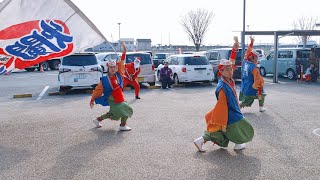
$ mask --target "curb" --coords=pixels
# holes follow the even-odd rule
[[[162,87],[160,86],[147,86],[147,89],[160,89]]]
[[[17,94],[12,96],[14,97],[12,98],[23,98],[32,97],[32,94]]]

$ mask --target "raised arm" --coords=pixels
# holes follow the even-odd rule
[[[235,65],[236,55],[238,51],[239,47],[238,37],[236,35],[234,38],[234,42],[233,46],[229,59],[231,61],[233,65]]]
[[[248,56],[252,50],[254,41],[254,39],[251,35],[250,37],[250,42],[251,40],[249,47],[248,45],[248,49],[246,50],[244,59],[248,59]]]
[[[125,64],[126,54],[127,50],[124,42],[123,41],[121,45],[123,50],[122,53],[122,55],[120,61],[116,64],[118,64],[118,71],[120,74],[122,78],[124,76],[125,68]]]

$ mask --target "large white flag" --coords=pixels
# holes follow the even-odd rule
[[[0,75],[15,69],[22,69],[53,58],[58,58],[78,52],[106,41],[106,39],[90,20],[69,0],[4,0],[0,5]]]

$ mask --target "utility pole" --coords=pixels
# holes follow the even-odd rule
[[[241,44],[242,52],[241,59],[244,58],[245,50],[245,20],[246,4],[246,0],[243,0],[243,30],[241,34]]]
[[[120,22],[116,24],[120,25],[119,26],[119,52],[121,52],[121,47],[120,34],[120,27],[121,23]]]

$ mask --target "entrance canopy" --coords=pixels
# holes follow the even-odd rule
[[[277,65],[278,59],[277,53],[278,55],[278,44],[279,36],[302,36],[306,38],[303,38],[304,42],[303,43],[303,47],[305,47],[306,46],[307,36],[320,36],[320,30],[286,30],[284,31],[245,31],[243,32],[242,30],[242,36],[249,35],[273,35],[274,37],[274,43],[275,59],[273,67],[273,82],[276,83],[278,82],[278,69]]]

